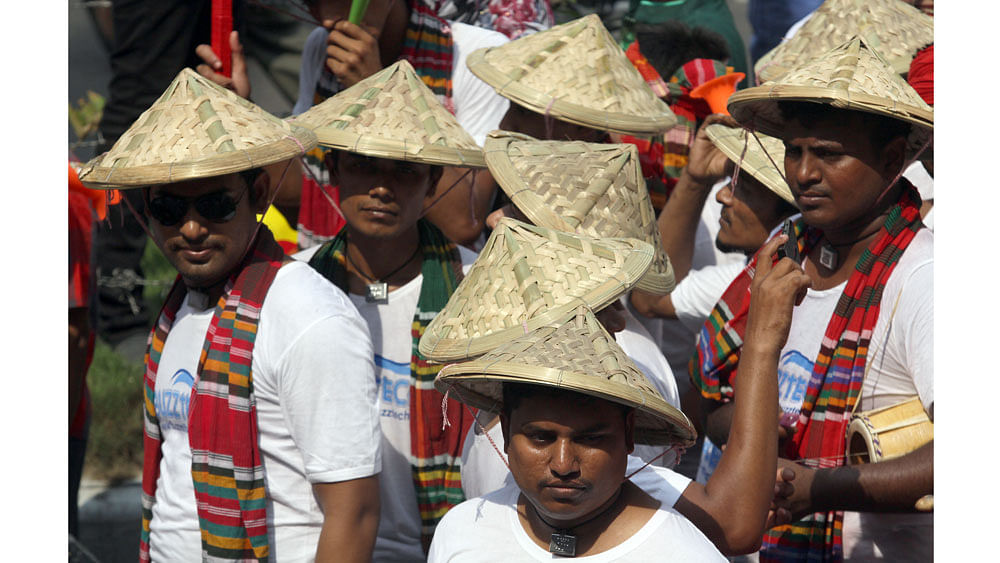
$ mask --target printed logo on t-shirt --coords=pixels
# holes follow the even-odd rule
[[[378,369],[381,417],[388,418],[398,421],[409,421],[410,369],[410,363],[399,363],[375,354],[375,364]]]
[[[813,370],[813,362],[796,350],[792,350],[785,353],[781,358],[778,365],[779,389],[779,404],[781,411],[783,425],[790,426],[797,420]]]
[[[194,383],[194,377],[186,369],[180,369],[170,378],[168,386],[157,385],[154,402],[157,416],[161,429],[174,429],[186,432],[191,391]]]

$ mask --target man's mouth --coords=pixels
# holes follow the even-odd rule
[[[371,206],[361,207],[361,211],[378,217],[394,217],[398,214],[396,212],[390,209],[385,207]]]
[[[182,247],[184,248],[179,248],[177,252],[185,261],[193,263],[203,263],[208,261],[211,257],[215,250],[213,247]]]

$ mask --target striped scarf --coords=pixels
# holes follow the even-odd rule
[[[904,189],[899,202],[891,209],[878,235],[857,262],[829,322],[815,363],[792,439],[786,445],[785,458],[802,460],[805,465],[816,468],[826,468],[844,465],[846,423],[862,386],[869,341],[879,315],[882,292],[898,260],[923,224],[919,216],[920,199],[916,189],[902,178]],[[728,288],[699,333],[695,355],[688,367],[692,380],[705,397],[725,401],[731,400],[749,300],[749,285],[757,256]],[[813,514],[789,525],[774,528],[765,534],[760,561],[834,561],[842,559],[842,511]],[[807,253],[823,235],[817,229],[805,228],[801,218],[794,227],[801,253]]]
[[[196,383],[191,393],[188,436],[192,454],[192,475],[205,560],[267,560],[269,552],[266,518],[264,473],[258,443],[255,400],[251,368],[252,354],[261,308],[266,294],[285,256],[268,229],[263,225],[245,260],[228,281],[215,309],[199,360]],[[142,524],[139,560],[148,562],[150,525],[162,453],[159,426],[155,410],[155,387],[158,367],[169,332],[187,291],[179,278],[173,285],[151,335],[145,362],[144,458],[142,484]]]
[[[418,343],[429,323],[445,305],[463,276],[461,259],[457,247],[429,222],[420,219],[418,226],[423,263],[421,273],[423,278],[413,322],[410,391],[410,435],[411,449],[409,457],[421,520],[423,540],[428,544],[438,522],[449,509],[464,500],[460,478],[460,459],[465,436],[475,420],[455,399],[447,398],[446,414],[442,412],[443,395],[434,388],[433,381],[443,365],[430,363],[418,352]],[[332,240],[322,246],[308,263],[343,291],[348,292],[348,276],[345,264],[346,234],[345,228]]]
[[[450,26],[447,21],[437,16],[435,11],[419,0],[410,0],[410,18],[405,31],[402,53],[402,57],[412,64],[416,72],[449,112],[455,114],[452,93],[453,43]]]

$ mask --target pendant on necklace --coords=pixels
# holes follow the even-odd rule
[[[828,243],[824,243],[821,247],[819,260],[820,264],[830,270],[834,270],[836,267],[838,259],[837,251],[830,245]]]
[[[567,557],[575,557],[576,540],[576,536],[571,534],[555,533],[551,533],[549,551],[554,554]]]
[[[388,300],[388,285],[384,282],[376,282],[367,285],[366,302],[371,303],[387,304]]]

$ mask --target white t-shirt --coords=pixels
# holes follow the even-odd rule
[[[281,267],[262,304],[260,321],[252,355],[252,368],[260,448],[265,474],[268,529],[273,558],[278,561],[312,561],[324,518],[312,490],[312,484],[344,481],[375,475],[381,470],[381,441],[374,399],[377,391],[368,329],[345,295],[305,264],[293,263]],[[188,405],[206,332],[214,309],[199,310],[191,306],[189,293],[179,310],[162,352],[154,394],[163,442],[162,456],[151,525],[150,553],[154,561],[198,561],[203,557],[191,471],[192,457],[187,430]]]
[[[498,127],[509,106],[509,101],[477,77],[466,67],[465,60],[469,53],[481,48],[500,46],[510,41],[506,36],[498,32],[457,22],[450,22],[453,44],[452,83],[452,97],[458,122],[481,147],[487,134]],[[299,97],[292,112],[295,116],[313,106],[315,87],[325,65],[325,51],[328,32],[323,27],[317,27],[308,37],[304,46],[300,74]]]
[[[482,497],[467,500],[449,511],[439,523],[430,548],[428,562],[472,562],[551,561],[558,557],[535,544],[523,529],[517,514],[517,500],[521,490],[515,484],[511,483],[501,489]],[[660,502],[660,507],[641,529],[616,547],[595,555],[574,558],[574,561],[599,562],[628,561],[727,561],[699,529],[672,508],[680,493],[664,474],[671,471],[661,468],[646,469],[631,480],[645,492]],[[642,483],[635,478],[649,471]]]
[[[363,295],[348,295],[369,328],[373,345],[376,376],[378,383],[378,409],[383,437],[382,452],[382,471],[379,477],[381,505],[379,526],[372,561],[400,562],[407,561],[421,561],[425,559],[421,542],[421,523],[410,461],[411,450],[410,433],[410,364],[413,346],[412,325],[422,285],[422,274],[389,294],[388,304],[368,303]],[[476,254],[458,246],[465,272],[476,259]],[[299,260],[309,260],[319,247],[314,247],[294,255]]]
[[[874,328],[867,359],[868,369],[864,381],[858,412],[898,403],[917,395],[928,412],[933,404],[933,232],[922,228],[904,253],[889,279],[884,290],[878,319]],[[794,309],[791,334],[779,360],[779,400],[783,412],[797,414],[828,322],[847,282],[837,287],[821,291],[810,290],[801,305]],[[920,559],[931,557],[933,542],[933,514],[885,514],[846,512],[843,533],[845,555],[849,560],[852,555],[863,558],[876,552],[895,560],[908,560],[907,554],[921,554]]]
[[[712,265],[690,271],[686,277],[681,280],[671,294],[671,300],[678,319],[686,328],[696,335],[701,329],[713,309],[725,291],[744,268],[746,264],[746,258],[743,262],[737,261],[729,261],[725,263]]]

